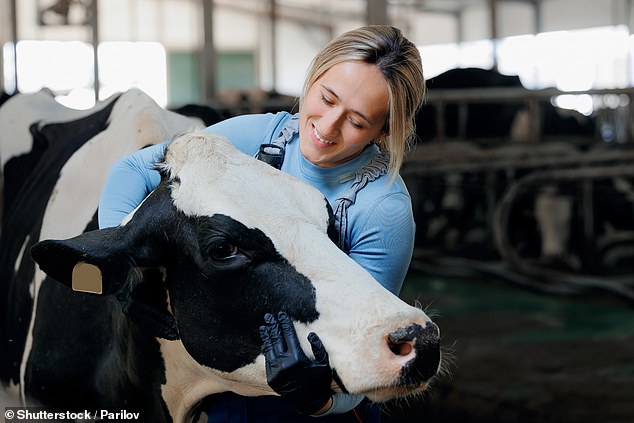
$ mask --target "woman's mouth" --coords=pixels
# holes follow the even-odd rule
[[[323,138],[322,138],[318,132],[316,127],[313,127],[313,133],[315,140],[322,144],[331,145],[335,144],[335,142],[330,141]]]

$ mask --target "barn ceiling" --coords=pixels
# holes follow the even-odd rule
[[[387,0],[388,7],[407,7],[429,12],[452,13],[456,13],[468,7],[481,6],[485,6],[490,4],[493,0]],[[312,11],[321,10],[330,11],[334,14],[344,11],[365,11],[367,4],[373,2],[366,0],[276,0],[278,7],[299,8]],[[267,7],[269,2],[258,0],[234,0],[230,2],[221,0],[216,0],[216,3],[232,3],[238,5],[247,6],[251,8]],[[535,4],[549,0],[494,0],[494,2],[501,3],[524,3]]]
[[[278,10],[289,13],[308,13],[313,16],[326,17],[330,19],[358,19],[364,17],[372,3],[381,3],[370,0],[275,0]],[[510,2],[534,4],[548,0],[386,0],[387,7],[394,9],[412,9],[422,12],[456,15],[468,8],[475,7],[487,7],[494,3]],[[232,7],[254,10],[268,10],[269,1],[253,0],[215,0],[215,3],[224,7]]]

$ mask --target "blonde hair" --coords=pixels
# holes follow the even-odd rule
[[[351,30],[330,41],[314,58],[309,68],[300,99],[300,109],[304,97],[315,82],[334,65],[346,61],[358,61],[377,66],[387,81],[389,102],[385,128],[386,137],[379,143],[380,149],[389,154],[389,172],[393,178],[397,175],[404,159],[405,152],[415,137],[415,116],[425,97],[425,84],[420,53],[414,44],[404,37],[399,29],[386,25],[370,25]]]

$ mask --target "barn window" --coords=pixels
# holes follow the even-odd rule
[[[475,67],[489,69],[493,66],[493,56],[497,59],[498,71],[508,75],[518,75],[526,88],[537,89],[555,87],[563,91],[581,91],[590,89],[613,88],[621,88],[634,85],[634,36],[631,36],[627,27],[622,25],[570,31],[559,31],[508,37],[495,42],[490,40],[474,41],[450,44],[424,46],[420,47],[424,63],[426,77],[432,77],[453,68],[466,67]],[[560,107],[574,109],[587,115],[592,113],[597,101],[590,96],[581,94],[561,96],[552,100]]]
[[[93,73],[93,49],[89,43],[74,41],[53,41],[26,40],[17,42],[17,71],[18,75],[17,90],[24,93],[34,92],[44,88],[51,89],[61,103],[73,108],[84,109],[94,106]],[[165,106],[167,101],[166,54],[162,44],[154,42],[101,42],[98,49],[99,63],[100,100],[133,87],[141,88],[160,105]],[[6,87],[15,87],[13,50],[12,45],[8,42],[4,48],[4,79]]]

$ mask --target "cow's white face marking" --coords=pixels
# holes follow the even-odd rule
[[[317,227],[317,230],[325,232],[328,226],[328,217],[323,194],[292,176],[281,172],[236,150],[227,139],[206,132],[199,132],[178,138],[167,151],[165,160],[171,176],[178,176],[179,182],[174,184],[172,194],[175,206],[189,216],[211,216],[218,213],[227,215],[251,228],[258,228],[268,235],[285,233],[297,224],[307,223]],[[257,180],[257,186],[253,185],[253,180]]]

